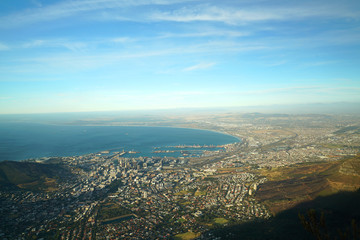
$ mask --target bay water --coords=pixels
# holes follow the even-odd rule
[[[0,161],[9,160],[14,160],[16,161],[34,158],[61,156],[76,156],[108,150],[113,151],[130,151],[139,152],[135,156],[165,156],[163,155],[178,157],[181,153],[173,146],[186,145],[216,145],[222,145],[241,141],[237,138],[229,135],[216,132],[196,129],[164,127],[120,126],[83,126],[55,125],[28,123],[11,122],[0,123]],[[168,150],[172,153],[154,153],[155,149]],[[202,150],[207,150],[207,148],[202,148]]]

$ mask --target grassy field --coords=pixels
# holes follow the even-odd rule
[[[196,191],[195,194],[195,196],[206,196],[206,191]]]
[[[215,218],[214,221],[215,223],[223,225],[229,222],[229,221],[224,218]]]
[[[22,189],[27,189],[40,191],[52,192],[58,190],[56,182],[56,180],[51,178],[46,178],[44,179],[43,179],[29,183],[18,184],[17,186]]]
[[[186,206],[193,204],[189,201],[184,201],[186,202],[179,202],[181,205]]]
[[[190,240],[196,238],[200,236],[200,233],[195,233],[191,231],[184,233],[175,235],[174,239],[177,240]]]
[[[105,203],[104,205],[103,203],[99,209],[98,216],[99,221],[100,220],[107,220],[115,218],[122,216],[131,214],[131,211],[123,207],[118,204],[114,203]]]

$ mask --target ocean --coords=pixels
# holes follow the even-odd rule
[[[183,145],[190,146],[196,145],[205,146],[217,146],[241,141],[237,138],[229,135],[211,131],[183,128],[161,127],[119,126],[82,126],[54,125],[27,123],[0,123],[0,161],[9,160],[17,161],[35,158],[62,156],[77,156],[91,153],[95,153],[108,150],[111,152],[133,151],[138,153],[132,154],[128,153],[123,157],[133,157],[144,156],[148,157],[157,156],[168,156],[177,157],[185,155],[190,156],[194,156],[201,155],[204,150],[220,150],[216,147],[206,148],[175,148],[175,146]]]

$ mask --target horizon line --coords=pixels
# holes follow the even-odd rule
[[[264,108],[271,111],[271,108],[277,108],[298,107],[324,105],[330,106],[333,105],[338,105],[349,104],[353,109],[355,103],[358,107],[358,113],[360,113],[360,102],[347,102],[341,101],[343,102],[329,102],[325,103],[321,102],[303,103],[287,104],[258,105],[236,106],[212,107],[194,107],[164,108],[142,109],[130,109],[108,110],[96,110],[74,111],[70,111],[48,112],[35,112],[1,113],[0,111],[0,116],[11,115],[30,115],[53,114],[80,114],[103,113],[111,113],[132,112],[149,112],[153,111],[155,112],[178,111],[187,111],[202,110],[206,111],[237,110],[253,108]],[[344,108],[340,110],[345,110]]]

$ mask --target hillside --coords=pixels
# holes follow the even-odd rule
[[[317,239],[311,233],[307,232],[300,219],[300,215],[304,216],[306,221],[316,228],[322,236],[320,239],[359,239],[359,233],[354,234],[353,232],[360,227],[360,198],[360,155],[354,157],[334,162],[308,163],[298,164],[291,166],[272,169],[266,169],[256,170],[257,173],[268,178],[268,181],[260,185],[255,197],[259,201],[265,204],[275,216],[266,220],[261,220],[228,226],[210,231],[203,236],[213,239],[295,239]],[[320,221],[322,213],[324,217],[324,222]],[[311,210],[316,215],[311,215]],[[329,238],[324,237],[328,233]],[[311,219],[310,215],[316,217]]]
[[[24,189],[38,191],[52,191],[56,190],[56,186],[58,181],[63,177],[69,176],[71,173],[68,169],[60,165],[56,164],[47,164],[31,162],[25,162],[5,161],[0,163],[0,189]]]
[[[319,196],[325,196],[336,193],[340,191],[354,191],[360,188],[360,156],[355,157],[339,161],[331,162],[313,163],[299,164],[287,167],[268,170],[260,170],[260,174],[267,177],[270,180],[259,186],[259,190],[256,194],[256,199],[264,203],[271,211],[274,215],[301,202],[314,199]]]
[[[303,215],[308,222],[309,220],[309,209],[315,210],[316,216],[315,222],[321,234],[328,234],[329,238],[324,237],[319,239],[359,239],[359,233],[354,235],[353,230],[360,228],[360,207],[358,203],[360,202],[360,190],[355,192],[342,192],[324,197],[318,197],[313,200],[301,203],[289,209],[279,213],[274,217],[267,220],[262,220],[229,226],[212,231],[204,235],[209,239],[255,239],[259,240],[266,239],[290,239],[294,240],[313,239],[318,239],[304,229],[299,214]],[[320,218],[320,214],[324,214],[324,221],[321,225]],[[346,233],[347,237],[340,235]]]

